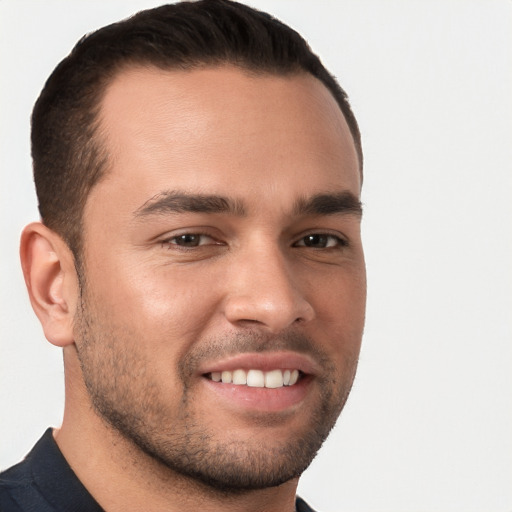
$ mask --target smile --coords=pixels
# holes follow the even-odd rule
[[[221,372],[219,371],[214,371],[206,375],[212,381],[221,383],[260,388],[269,388],[274,389],[286,386],[292,386],[296,384],[299,379],[301,372],[296,369],[287,369],[283,370],[279,369],[264,371],[257,369],[252,369],[246,370],[242,369],[238,369],[233,371],[226,370]]]
[[[237,414],[244,410],[253,413],[280,413],[298,407],[311,396],[318,392],[317,377],[323,371],[316,361],[306,354],[283,350],[283,351],[252,353],[241,353],[206,362],[197,369],[205,390],[209,393],[208,400]]]

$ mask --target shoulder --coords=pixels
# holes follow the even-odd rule
[[[52,429],[48,429],[23,461],[0,474],[0,512],[55,512],[59,511],[92,512],[103,512],[102,509],[79,480],[60,451],[53,437]]]
[[[33,480],[31,475],[30,464],[26,461],[24,461],[0,473],[0,510],[3,512],[16,512],[26,510],[40,510],[45,512],[49,509],[44,502],[40,503],[41,499],[39,494],[33,484]],[[29,509],[27,506],[31,505],[37,507]]]
[[[48,501],[44,496],[42,489],[44,482],[38,481],[37,476],[38,472],[51,473],[46,467],[42,472],[39,467],[42,461],[51,463],[52,456],[51,449],[52,432],[49,428],[42,437],[36,444],[24,460],[0,473],[0,512],[7,512],[31,511],[44,512],[54,512],[55,508]]]
[[[0,473],[0,490],[8,489],[16,487],[23,487],[30,484],[30,474],[31,474],[29,466],[25,460]]]

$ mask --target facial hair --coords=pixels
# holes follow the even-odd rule
[[[348,357],[342,373],[313,341],[297,330],[283,332],[277,336],[251,330],[198,341],[174,364],[181,388],[173,390],[177,407],[170,408],[147,359],[136,348],[141,342],[136,333],[116,324],[98,309],[90,306],[96,301],[87,300],[82,282],[80,302],[75,321],[75,340],[84,381],[94,410],[107,425],[149,456],[174,472],[221,492],[234,493],[277,486],[301,475],[311,462],[337,420],[350,391],[357,364],[357,354]],[[196,369],[211,357],[220,358],[246,352],[273,352],[278,350],[289,350],[306,354],[313,358],[322,370],[315,378],[320,392],[314,408],[304,414],[309,416],[300,431],[291,431],[287,439],[278,444],[269,439],[237,439],[235,434],[221,439],[215,430],[206,424],[195,408]],[[254,427],[260,429],[271,428],[273,424],[286,421],[286,415],[254,413]],[[144,340],[146,345],[152,340]]]

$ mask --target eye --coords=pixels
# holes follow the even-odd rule
[[[205,245],[217,245],[218,243],[211,237],[207,235],[198,233],[186,233],[177,235],[167,239],[162,242],[163,244],[168,246],[172,245],[181,247],[186,248],[192,248]]]
[[[314,234],[309,234],[303,237],[297,242],[296,241],[295,246],[302,247],[306,247],[318,249],[323,249],[348,246],[348,244],[345,240],[337,236],[328,234],[316,233],[312,233]]]

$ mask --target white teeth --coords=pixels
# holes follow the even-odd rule
[[[295,385],[298,379],[299,375],[298,369],[297,371],[296,369],[291,372],[289,384],[290,386]]]
[[[248,371],[247,376],[247,386],[252,387],[264,387],[265,383],[265,378],[263,372],[260,370],[252,370],[252,369]]]
[[[247,384],[247,376],[245,371],[240,369],[239,370],[235,370],[233,373],[233,378],[232,383],[238,385],[243,385]]]
[[[264,372],[260,370],[254,369],[247,371],[240,369],[233,371],[211,372],[210,377],[213,381],[227,384],[231,383],[237,385],[246,385],[250,387],[264,387],[272,389],[279,388],[285,386],[291,386],[297,383],[299,376],[299,370],[296,369],[292,370],[287,369],[283,371],[279,369]]]
[[[274,371],[266,372],[265,377],[265,387],[270,388],[278,388],[283,386],[283,373],[279,370],[272,370]]]

